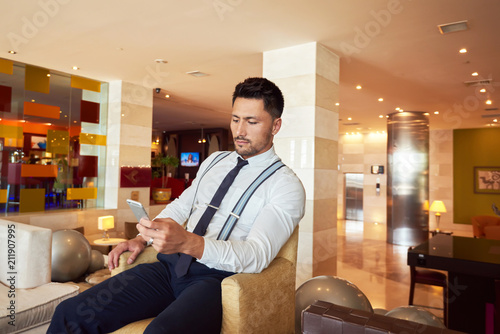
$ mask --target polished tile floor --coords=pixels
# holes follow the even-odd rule
[[[368,298],[374,309],[390,310],[400,306],[408,306],[410,279],[410,274],[407,262],[407,253],[408,247],[395,245],[386,243],[386,226],[382,224],[372,224],[355,221],[339,221],[337,232],[337,276],[344,278],[357,286]],[[443,305],[442,288],[416,284],[414,304],[423,307],[442,319],[442,309]]]

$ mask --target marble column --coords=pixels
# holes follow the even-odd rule
[[[339,57],[320,44],[313,42],[306,44],[264,52],[263,57],[263,76],[274,82],[283,92],[285,100],[285,109],[283,115],[283,125],[274,142],[276,150],[283,160],[300,178],[306,190],[306,213],[300,225],[297,271],[297,285],[316,275],[336,275],[337,201],[338,146],[338,108],[336,104],[339,99]]]
[[[107,142],[105,208],[118,208],[118,228],[125,221],[131,221],[135,219],[125,200],[131,197],[131,191],[139,191],[139,200],[147,209],[149,205],[149,187],[133,188],[120,188],[120,167],[148,167],[151,163],[152,120],[153,100],[152,89],[145,87],[121,81],[114,81],[109,83],[109,100]]]

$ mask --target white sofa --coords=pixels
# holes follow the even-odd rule
[[[79,289],[76,285],[51,282],[51,253],[52,231],[48,229],[0,219],[0,333],[45,333],[57,305],[62,301],[79,293]]]

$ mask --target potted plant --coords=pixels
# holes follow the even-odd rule
[[[160,177],[162,182],[162,188],[153,188],[153,199],[155,203],[162,204],[168,203],[170,199],[171,195],[171,188],[166,188],[167,181],[170,174],[173,169],[178,167],[179,163],[179,159],[177,157],[170,155],[165,155],[160,153],[152,159],[152,166],[161,167],[152,173],[153,178]]]

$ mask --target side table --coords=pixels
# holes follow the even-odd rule
[[[127,239],[121,238],[102,238],[94,240],[93,239],[93,244],[100,246],[109,246],[109,251],[111,251],[112,247],[113,246],[118,244],[121,242],[127,241]]]

